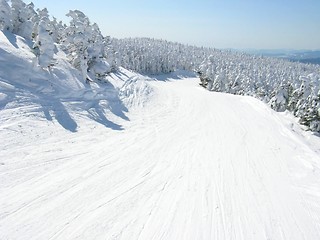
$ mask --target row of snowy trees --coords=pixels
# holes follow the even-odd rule
[[[199,72],[201,80],[201,85],[211,91],[216,91],[242,95],[247,95],[256,97],[268,103],[274,110],[279,111],[289,110],[300,119],[301,123],[307,126],[314,131],[320,131],[320,67],[316,65],[288,62],[288,61],[279,59],[255,56],[242,53],[190,46],[161,40],[156,40],[148,38],[129,38],[125,39],[113,39],[112,43],[117,52],[119,52],[122,66],[129,69],[142,73],[157,74],[170,72],[180,69],[195,71]]]
[[[113,39],[112,43],[115,49],[119,54],[121,66],[141,73],[156,74],[172,72],[178,69],[183,70],[188,70],[192,71],[199,66],[208,54],[208,51],[212,51],[211,49],[186,45],[163,40],[159,40],[148,38],[128,38],[124,39]]]
[[[97,24],[91,24],[87,16],[83,13],[77,10],[68,12],[67,16],[71,18],[70,24],[66,25],[61,22],[57,22],[56,18],[50,19],[46,8],[34,10],[33,3],[26,4],[21,0],[0,0],[0,30],[6,30],[30,40],[34,43],[33,48],[38,60],[39,65],[44,68],[54,65],[54,51],[56,47],[60,47],[66,54],[72,65],[80,71],[84,80],[91,78],[98,79],[103,78],[104,76],[118,67],[117,62],[115,59],[116,54],[110,43],[110,37],[104,37],[101,33]]]
[[[316,131],[320,132],[320,65],[296,63],[279,59],[253,56],[241,53],[233,53],[226,51],[216,51],[214,55],[209,56],[201,65],[199,69],[201,85],[209,90],[236,94],[253,96],[266,102],[276,111],[283,111],[288,110],[298,117],[301,123],[309,127],[312,131]]]

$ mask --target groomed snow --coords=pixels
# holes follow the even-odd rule
[[[74,133],[65,129],[56,120],[48,121],[32,112],[32,106],[2,109],[0,135],[2,142],[0,156],[0,239],[201,239],[286,239],[291,240],[318,239],[320,235],[320,182],[318,138],[306,132],[307,139],[296,125],[286,117],[271,110],[264,104],[252,98],[209,92],[198,86],[198,79],[192,78],[173,79],[165,81],[135,79],[122,89],[124,98],[128,98],[128,120],[116,119],[123,130],[114,130],[87,118],[83,111],[73,111],[71,115],[78,124],[78,131]],[[313,144],[313,149],[307,144]]]
[[[0,33],[0,238],[8,240],[99,239],[180,240],[222,239],[265,240],[310,240],[320,239],[320,137],[303,130],[290,115],[276,113],[261,102],[252,98],[209,92],[198,85],[199,79],[182,72],[153,79],[132,73],[124,69],[109,76],[107,82],[86,84],[82,82],[78,72],[71,68],[59,48],[55,54],[56,64],[50,71],[36,67],[29,43],[14,35]]]

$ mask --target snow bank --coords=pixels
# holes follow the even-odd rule
[[[129,78],[127,81],[126,81],[120,90],[120,97],[125,104],[127,106],[131,108],[132,107],[143,107],[148,101],[154,92],[152,88],[148,83],[151,79],[149,79],[140,75]]]

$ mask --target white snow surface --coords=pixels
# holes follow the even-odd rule
[[[49,71],[32,66],[33,55],[28,53],[28,44],[21,39],[16,40],[17,46],[4,40],[8,35],[1,34],[0,54],[0,239],[12,240],[21,239],[96,239],[185,240],[218,239],[269,240],[273,239],[300,240],[320,239],[320,137],[303,130],[289,114],[276,113],[263,103],[253,98],[206,91],[198,85],[199,79],[183,72],[153,78],[141,76],[122,69],[109,77],[109,83],[82,84],[76,72],[72,72],[63,57],[56,55],[58,64]]]

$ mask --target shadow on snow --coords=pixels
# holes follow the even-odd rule
[[[121,101],[118,95],[118,91],[110,84],[104,88],[103,87],[104,95],[98,99],[87,99],[87,100],[80,98],[62,98],[56,97],[51,93],[44,93],[38,89],[33,89],[20,83],[14,82],[14,85],[8,81],[0,78],[0,93],[4,94],[5,98],[0,100],[0,110],[6,108],[13,108],[19,106],[33,106],[35,103],[37,107],[32,108],[31,112],[42,112],[45,118],[49,121],[53,121],[54,119],[65,129],[71,132],[77,132],[78,125],[71,113],[74,109],[84,112],[87,117],[108,128],[119,131],[124,129],[122,126],[108,119],[107,114],[108,111],[118,117],[126,121],[130,120],[125,114],[128,110]],[[10,88],[1,88],[1,85],[13,86]]]
[[[170,73],[155,75],[147,75],[149,78],[154,79],[158,81],[164,81],[181,80],[185,78],[193,78],[197,77],[196,73],[191,71],[182,70],[178,70]]]

